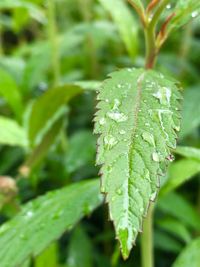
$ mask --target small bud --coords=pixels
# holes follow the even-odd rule
[[[9,194],[10,195],[16,194],[18,190],[16,184],[15,180],[8,176],[0,176],[0,193],[7,195]]]

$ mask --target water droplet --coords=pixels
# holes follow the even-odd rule
[[[167,4],[166,8],[169,9],[171,9],[171,4]]]
[[[31,211],[29,211],[26,213],[26,217],[29,218],[33,217],[34,214],[33,211],[29,210]]]
[[[62,216],[63,212],[63,210],[59,210],[52,215],[52,219],[56,220],[60,218]]]
[[[125,114],[121,113],[118,111],[111,111],[107,113],[107,116],[113,120],[117,122],[123,122],[127,120],[128,118]]]
[[[152,155],[152,157],[153,161],[158,162],[160,161],[159,156],[157,152],[153,152]]]
[[[109,103],[109,100],[107,99],[104,100],[106,101],[104,102]]]
[[[116,191],[116,192],[118,195],[122,195],[122,189],[120,188],[119,187]]]
[[[145,123],[145,126],[150,126],[150,124],[149,123]]]
[[[107,148],[110,149],[118,143],[118,142],[115,137],[111,136],[113,135],[109,135],[104,138],[104,143]]]
[[[122,136],[123,135],[126,133],[124,130],[120,130],[119,132]]]
[[[116,109],[118,109],[121,104],[121,103],[118,99],[114,99],[114,103],[113,107],[114,111]]]
[[[147,132],[145,132],[142,134],[142,138],[149,143],[149,144],[154,146],[155,148],[155,143],[153,135]]]
[[[22,235],[21,233],[19,237],[21,238],[19,239],[26,240],[27,240],[27,236],[26,235],[22,233]]]
[[[165,87],[160,87],[160,89],[155,93],[153,95],[155,98],[159,99],[160,103],[164,105],[169,104],[170,104],[171,92],[171,90],[169,88]]]
[[[118,84],[117,87],[118,88],[120,89],[122,86],[121,84]]]
[[[150,197],[150,200],[153,201],[154,201],[157,195],[157,192],[156,191],[152,193]]]
[[[91,210],[91,207],[89,203],[85,203],[83,206],[83,212],[86,216],[90,214]]]
[[[140,208],[140,212],[143,213],[144,212],[144,208]]]
[[[115,197],[114,195],[111,199],[112,203],[113,202],[115,201]]]
[[[191,15],[193,19],[194,18],[198,16],[198,11],[194,11],[194,13],[193,11]]]
[[[99,121],[100,126],[101,125],[104,125],[106,122],[105,118],[101,118]]]

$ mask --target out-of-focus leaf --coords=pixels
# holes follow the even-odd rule
[[[200,91],[198,86],[187,90],[184,93],[184,99],[182,115],[182,125],[180,134],[180,138],[182,138],[188,135],[189,134],[200,125],[200,104],[199,106],[200,100]]]
[[[159,249],[160,250],[176,253],[180,252],[182,248],[182,244],[174,238],[165,233],[158,230],[156,230],[154,236],[154,244],[155,248]]]
[[[200,161],[200,149],[199,149],[192,147],[186,147],[178,146],[175,152],[175,153],[183,156],[187,158],[190,158]]]
[[[16,115],[18,119],[21,118],[23,108],[22,105],[22,99],[18,88],[15,81],[14,80],[9,73],[8,73],[2,69],[0,69],[0,95],[2,95],[6,101],[10,106]]]
[[[159,227],[168,232],[172,234],[182,240],[186,243],[189,243],[191,241],[191,237],[190,233],[186,227],[180,221],[173,219],[165,219],[157,222],[157,223],[159,226]]]
[[[119,30],[122,39],[129,53],[133,58],[136,56],[138,47],[138,26],[133,16],[126,5],[126,2],[122,0],[116,0],[118,1],[112,0],[99,0],[100,2],[111,15],[117,26]]]
[[[171,20],[169,24],[168,30],[169,32],[174,29],[176,29],[182,26],[194,18],[195,18],[199,15],[200,9],[200,2],[195,0],[172,0],[174,1],[171,1],[175,3],[175,7],[172,11],[174,15]]]
[[[25,130],[17,124],[14,120],[4,117],[0,116],[0,144],[7,145],[15,146],[19,146],[26,147],[28,144],[28,142]]]
[[[42,252],[52,241],[59,238],[63,232],[72,228],[77,221],[86,214],[93,211],[96,207],[100,205],[102,201],[102,197],[99,193],[99,180],[93,179],[95,180],[86,181],[74,184],[62,189],[51,192],[34,200],[23,206],[19,214],[10,221],[0,227],[0,249],[1,267],[19,266],[30,256],[35,256]]]
[[[33,144],[36,140],[37,136],[41,131],[43,128],[48,127],[48,124],[53,116],[54,116],[61,106],[65,105],[69,100],[78,94],[82,91],[80,87],[73,85],[65,85],[63,86],[62,86],[47,90],[42,96],[37,99],[33,105],[30,117],[29,126],[29,132],[28,130],[30,140]]]
[[[78,226],[79,227],[76,227],[71,237],[68,254],[67,262],[67,266],[70,267],[91,267],[93,266],[92,261],[93,261],[92,248],[91,243],[89,238],[82,227]]]
[[[95,137],[94,136],[91,132],[87,131],[80,131],[75,134],[69,139],[69,144],[66,157],[65,164],[67,169],[70,173],[90,162],[95,161],[96,141]]]
[[[102,82],[98,81],[77,81],[79,82],[74,82],[74,84],[81,87],[82,89],[95,91],[99,91],[102,84]]]
[[[30,16],[36,20],[42,23],[46,22],[45,21],[45,17],[44,14],[40,8],[36,5],[25,0],[14,0],[16,1],[10,0],[1,0],[0,3],[0,10],[12,9],[17,8],[24,8],[28,11]]]
[[[178,161],[177,161],[172,164],[169,166],[168,175],[168,179],[162,188],[160,192],[161,195],[165,194],[171,191],[180,186],[188,180],[192,178],[192,177],[200,172],[200,162],[196,160],[190,159],[183,159]]]
[[[11,58],[11,56],[1,56],[0,64],[1,68],[2,69],[3,69],[12,76],[15,81],[20,88],[19,84],[20,85],[21,85],[21,81],[22,79],[25,66],[25,62],[22,58],[18,57],[15,57],[13,54]]]
[[[159,197],[158,205],[157,203],[159,209],[168,214],[178,219],[183,223],[194,229],[198,231],[200,230],[200,217],[199,215],[193,206],[188,201],[178,194],[176,193],[172,193],[172,192],[160,198]]]
[[[39,256],[37,256],[35,260],[34,267],[58,267],[58,244],[55,242],[54,242],[47,248],[43,251],[42,252]]]
[[[63,117],[59,119],[52,125],[51,129],[46,133],[46,134],[43,138],[40,144],[34,148],[32,152],[27,159],[24,165],[26,167],[30,170],[37,166],[43,159],[54,142],[56,138],[62,127],[63,123]],[[22,165],[22,169],[23,171],[23,167]]]
[[[176,260],[173,264],[172,267],[199,267],[200,265],[200,238],[198,238],[196,239],[186,246],[186,247],[180,254]]]

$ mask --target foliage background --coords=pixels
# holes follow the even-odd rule
[[[114,1],[96,0],[60,0],[54,1],[32,0],[1,0],[0,5],[0,132],[0,197],[0,223],[2,224],[16,215],[23,204],[54,189],[59,189],[76,182],[98,176],[98,167],[95,167],[96,139],[92,132],[96,101],[96,91],[108,73],[120,68],[129,67],[140,67],[144,65],[144,40],[140,23],[133,10],[124,2],[118,5]],[[198,18],[173,34],[161,51],[157,64],[157,68],[181,81],[184,90],[183,117],[179,145],[196,148],[196,150],[178,148],[175,160],[170,167],[156,204],[154,226],[154,247],[156,266],[160,267],[171,266],[178,255],[200,232],[200,153],[198,149],[200,145],[200,89],[199,63],[200,53],[200,19]],[[88,217],[91,209],[89,205],[83,209],[86,217],[69,232],[65,232],[44,251],[39,256],[28,259],[23,266],[50,267],[64,266],[68,267],[117,266],[140,266],[140,238],[130,257],[125,263],[121,258],[118,246],[115,240],[112,224],[107,220],[108,214],[106,205],[100,207]],[[53,94],[46,93],[50,88],[54,88]]]

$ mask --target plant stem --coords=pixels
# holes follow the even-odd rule
[[[170,0],[163,0],[158,6],[151,20],[151,14],[147,14],[148,17],[147,17],[146,21],[148,22],[144,30],[145,32],[146,51],[146,68],[149,69],[153,68],[156,60],[157,55],[159,51],[160,47],[157,46],[156,39],[156,27],[161,14],[169,1]]]
[[[55,86],[59,84],[60,75],[60,71],[59,52],[59,48],[57,35],[56,24],[56,11],[55,0],[48,0],[48,9],[49,27],[49,37],[52,48],[52,60],[53,74],[54,78],[53,81],[53,85]]]
[[[142,256],[141,254],[142,262],[142,267],[153,267],[154,265],[153,246],[153,203],[151,203],[150,206],[147,217],[144,221],[143,229],[143,233],[141,237],[141,250]]]
[[[153,68],[156,60],[157,52],[155,37],[155,33],[154,28],[153,28],[150,26],[145,29],[145,35],[146,53],[146,66],[145,64],[146,69],[150,69]]]

